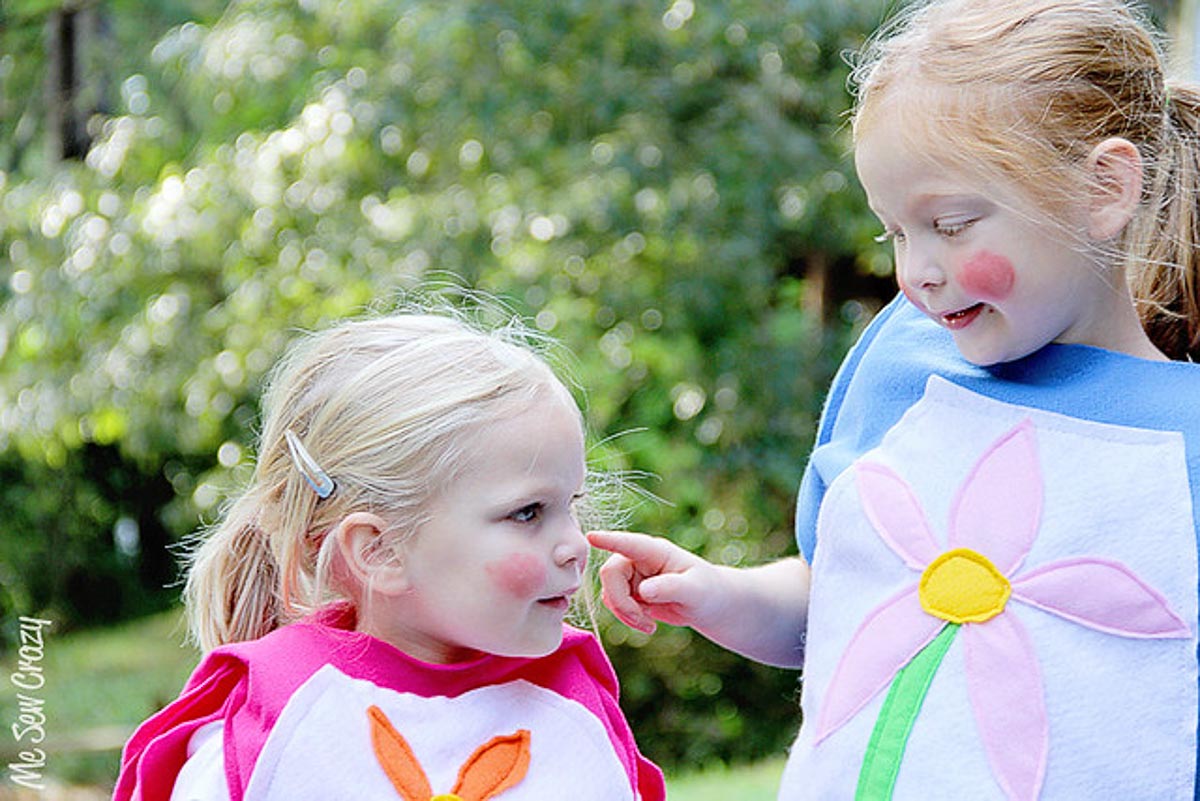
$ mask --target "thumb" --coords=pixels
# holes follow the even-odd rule
[[[639,584],[637,592],[643,601],[654,604],[670,604],[688,607],[694,606],[699,592],[695,584],[686,574],[672,573],[665,573],[643,579]]]

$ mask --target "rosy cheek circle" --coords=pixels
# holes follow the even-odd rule
[[[485,569],[488,575],[501,590],[516,597],[526,597],[536,595],[546,583],[546,571],[540,559],[531,554],[513,554],[505,558],[486,564]]]
[[[1005,299],[1010,295],[1015,284],[1015,271],[1010,261],[1001,255],[984,251],[971,256],[958,270],[958,281],[966,291],[983,299],[996,301]]]

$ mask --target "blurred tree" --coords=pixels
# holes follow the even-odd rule
[[[123,34],[137,3],[102,5],[123,48],[110,113],[89,122],[94,139],[82,162],[53,165],[22,155],[22,121],[4,129],[6,171],[0,172],[0,473],[12,511],[0,525],[0,576],[15,608],[87,620],[72,598],[92,597],[74,569],[53,570],[54,559],[111,572],[116,615],[162,598],[165,545],[215,515],[223,493],[249,470],[260,380],[292,332],[387,303],[406,288],[438,274],[498,295],[570,348],[600,466],[654,477],[644,487],[666,501],[635,504],[629,521],[725,563],[755,563],[792,551],[791,502],[827,381],[855,325],[870,315],[873,295],[890,293],[890,256],[869,241],[875,230],[852,176],[845,127],[845,50],[856,47],[883,14],[878,0],[731,0],[724,4],[492,0],[246,0],[209,19],[201,13],[141,46]],[[780,749],[796,725],[795,674],[753,666],[680,629],[648,639],[611,625],[605,630],[624,684],[624,697],[648,753],[666,764],[755,756]],[[3,56],[4,102],[29,118],[38,101],[13,98],[24,60]],[[27,0],[24,20],[61,3]]]
[[[114,110],[116,87],[125,76],[139,71],[146,63],[149,45],[171,27],[189,20],[215,20],[227,0],[6,0],[0,6],[0,169],[7,171],[39,169],[66,158],[83,158],[101,118]]]

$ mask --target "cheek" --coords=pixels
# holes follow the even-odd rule
[[[959,267],[957,276],[959,284],[967,291],[983,299],[994,301],[1005,300],[1011,293],[1015,284],[1015,271],[1010,261],[1003,256],[983,251],[972,256]]]
[[[923,312],[927,312],[928,310],[921,300],[918,293],[910,290],[907,284],[902,281],[898,283],[901,291],[909,301],[911,303]]]
[[[524,597],[535,595],[544,586],[546,579],[546,571],[540,559],[530,554],[513,554],[503,559],[487,563],[485,569],[492,582],[503,591],[513,596]]]

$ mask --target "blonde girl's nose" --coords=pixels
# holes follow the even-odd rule
[[[573,520],[565,526],[562,539],[555,546],[553,552],[553,558],[556,565],[565,567],[574,563],[582,567],[586,562],[588,555],[588,543],[578,523]]]

